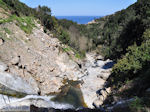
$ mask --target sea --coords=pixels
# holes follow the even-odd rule
[[[86,24],[91,21],[95,19],[101,18],[103,16],[56,16],[57,19],[65,19],[70,20],[79,24]]]

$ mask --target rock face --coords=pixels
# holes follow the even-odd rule
[[[11,94],[15,96],[17,96],[18,93],[19,95],[19,92],[23,94],[38,94],[39,88],[34,86],[34,88],[24,80],[20,77],[16,75],[11,74],[7,72],[8,68],[8,66],[2,62],[0,62],[0,85],[1,93],[7,94],[11,95]],[[9,92],[12,91],[12,93]],[[16,93],[16,95],[14,94]]]
[[[37,89],[32,87],[32,86],[27,83],[25,82],[27,81],[22,80],[22,78],[15,76],[14,76],[11,74],[4,72],[0,72],[0,84],[5,85],[7,87],[12,89],[13,90],[24,93],[29,94],[37,94],[38,92],[38,87]]]
[[[8,71],[13,77],[18,76],[25,80],[26,82],[36,88],[38,87],[40,91],[39,93],[42,95],[60,92],[60,87],[64,85],[63,82],[64,79],[67,78],[71,80],[77,80],[76,70],[78,69],[78,65],[70,59],[68,55],[64,52],[61,51],[61,45],[57,38],[53,38],[51,37],[46,34],[40,29],[36,28],[34,29],[32,34],[28,35],[27,35],[17,26],[13,23],[8,23],[0,25],[0,28],[7,28],[12,32],[14,32],[8,37],[12,39],[7,39],[3,46],[0,46],[0,55],[1,59],[0,60],[3,62],[5,62],[9,69]],[[0,68],[3,69],[5,68]]]
[[[99,106],[103,103],[103,99],[104,101],[106,97],[108,93],[109,92],[110,92],[109,88],[108,88],[105,93],[105,91],[101,92],[103,93],[99,95],[97,92],[100,89],[104,88],[104,84],[106,81],[106,80],[109,76],[111,72],[111,67],[107,67],[111,65],[113,62],[110,60],[103,61],[101,58],[97,59],[98,56],[93,52],[91,53],[86,54],[86,59],[82,66],[84,68],[82,68],[86,74],[79,79],[83,81],[83,85],[82,83],[81,88],[85,102],[89,107],[93,108],[93,103],[95,102],[96,105]]]
[[[30,112],[105,112],[99,109],[88,109],[86,108],[80,109],[74,110],[76,109],[67,109],[63,110],[65,109],[59,110],[61,109],[47,108],[39,108],[33,105],[31,105],[30,110]]]
[[[132,101],[136,100],[133,98],[134,99],[125,100],[117,102],[114,106],[108,108],[108,110],[112,111],[113,112],[131,112],[131,108],[130,108]],[[132,109],[132,111],[133,111],[133,110]]]
[[[88,53],[83,61],[77,62],[72,60],[68,54],[62,50],[63,46],[56,37],[54,38],[47,34],[43,32],[42,27],[38,23],[36,28],[33,29],[33,33],[28,35],[24,32],[14,23],[6,23],[0,25],[0,33],[3,33],[4,39],[5,37],[5,42],[0,47],[0,83],[1,85],[0,89],[4,88],[8,93],[11,91],[20,93],[31,94],[48,95],[60,92],[60,88],[64,85],[64,80],[67,79],[75,81],[79,80],[83,82],[80,86],[82,91],[85,102],[89,107],[93,108],[93,101],[97,106],[101,105],[104,99],[100,98],[103,97],[95,92],[103,88],[106,80],[109,77],[113,61],[109,60],[103,61],[101,56],[98,56],[94,53]],[[3,31],[4,28],[6,28],[13,33],[10,35]],[[107,96],[104,90],[103,95]],[[109,88],[106,88],[108,92]]]

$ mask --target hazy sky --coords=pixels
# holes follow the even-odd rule
[[[72,15],[79,16],[88,16],[86,15],[93,16],[102,16],[106,15],[111,14],[122,9],[124,9],[135,2],[137,1],[135,0],[19,0],[27,4],[28,6],[33,7],[37,7],[39,5],[45,5],[51,8],[52,12],[53,15],[58,16],[74,16]]]

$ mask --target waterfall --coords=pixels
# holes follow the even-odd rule
[[[51,100],[51,99],[55,97],[56,96],[44,96],[32,95],[28,95],[22,98],[9,97],[9,96],[4,95],[0,95],[0,109],[15,109],[20,107],[22,110],[22,107],[26,107],[26,109],[29,109],[30,107],[30,105],[34,105],[40,107],[50,108],[59,109],[74,109],[74,107],[72,105],[68,104],[55,102]]]

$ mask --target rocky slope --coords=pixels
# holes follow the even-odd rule
[[[70,75],[72,75],[74,71],[68,71],[67,70],[67,68],[73,69],[78,66],[70,60],[67,54],[59,50],[61,46],[59,42],[56,38],[52,38],[45,34],[43,31],[36,28],[33,30],[33,34],[29,35],[27,35],[17,26],[13,23],[7,23],[9,24],[5,24],[1,25],[1,28],[7,28],[13,33],[10,35],[4,32],[4,36],[6,36],[4,42],[0,47],[0,53],[1,61],[5,63],[8,67],[9,74],[10,73],[16,75],[24,79],[25,80],[35,88],[39,88],[39,90],[37,89],[35,93],[41,92],[41,94],[48,94],[56,92],[59,92],[59,88],[63,85],[61,82],[65,76],[63,75],[67,75],[67,78],[72,79],[76,78],[75,77]],[[53,88],[49,87],[49,85],[53,85]],[[69,66],[67,65],[70,64]]]
[[[81,86],[81,91],[82,91],[85,102],[89,105],[88,106],[92,108],[94,103],[95,107],[96,106],[102,105],[103,101],[110,92],[111,91],[110,88],[106,88],[105,87],[104,85],[111,72],[111,69],[114,63],[110,60],[103,61],[103,59],[100,55],[96,55],[96,52],[86,53],[86,57],[83,63],[82,68],[82,69],[86,74],[79,79],[82,80],[83,80],[83,84]],[[104,92],[103,90],[102,92],[103,88],[105,88]],[[101,91],[101,93],[100,95],[100,91]]]
[[[94,108],[93,103],[98,106],[102,104],[104,99],[110,91],[110,88],[106,88],[102,93],[103,94],[98,94],[98,90],[103,88],[104,84],[110,73],[113,62],[110,60],[103,61],[101,56],[97,55],[95,52],[87,53],[85,59],[81,60],[75,58],[73,51],[67,52],[63,51],[64,45],[56,38],[54,38],[52,34],[49,35],[43,32],[43,27],[34,20],[35,27],[33,29],[31,34],[26,34],[17,24],[17,21],[7,22],[0,25],[0,88],[1,98],[0,96],[1,104],[1,109],[10,106],[14,107],[21,106],[29,106],[33,104],[39,107],[43,106],[45,107],[68,108],[73,106],[64,104],[60,106],[59,105],[55,106],[56,104],[49,99],[50,95],[59,93],[61,91],[61,87],[65,85],[64,80],[66,79],[76,81],[81,81],[80,88],[83,94],[84,100],[88,107]],[[72,56],[68,53],[72,52]],[[26,23],[22,23],[25,25],[26,27]]]

